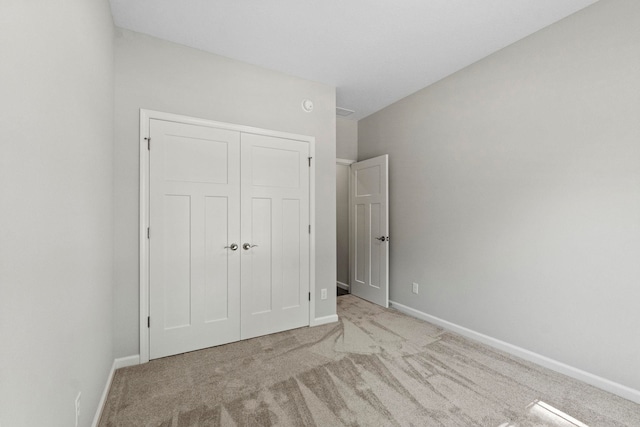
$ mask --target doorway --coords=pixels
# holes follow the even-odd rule
[[[349,293],[350,287],[349,283],[350,279],[349,274],[349,205],[350,177],[350,165],[355,162],[354,160],[336,159],[336,243],[337,265],[336,279],[337,281],[337,295],[341,296]]]
[[[338,296],[349,293],[388,308],[389,292],[389,280],[388,265],[390,244],[388,227],[388,154],[358,162],[341,159],[336,159],[336,204],[337,290]]]

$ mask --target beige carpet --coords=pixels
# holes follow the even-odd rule
[[[640,426],[640,406],[631,402],[538,366],[494,350],[393,310],[381,308],[352,296],[338,297],[339,323],[290,331],[162,359],[117,371],[103,413],[100,426],[357,426],[569,426],[585,424],[589,426]],[[549,412],[548,407],[557,408],[561,413]]]

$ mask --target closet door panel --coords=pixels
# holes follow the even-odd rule
[[[304,142],[268,136],[242,133],[241,138],[241,161],[242,165],[241,190],[242,241],[246,248],[242,250],[242,339],[309,325],[309,191],[308,144]],[[254,301],[245,307],[244,301]]]
[[[240,340],[240,251],[227,248],[233,243],[239,244],[240,230],[240,132],[152,119],[149,124],[151,137],[149,194],[150,218],[149,259],[150,355],[152,359]]]

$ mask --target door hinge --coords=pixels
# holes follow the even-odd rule
[[[147,230],[147,238],[150,239],[150,227],[148,227]]]
[[[309,168],[311,165],[311,163],[312,157],[308,157],[308,162]]]
[[[311,301],[311,294],[309,291],[308,296],[308,300]]]
[[[146,137],[143,139],[147,140],[148,144],[148,150],[150,150],[150,143],[151,139],[150,137]]]
[[[150,328],[150,316],[148,316],[147,320],[148,320],[147,324],[148,322],[148,328]]]
[[[309,225],[308,228],[308,233],[311,234],[311,225]]]

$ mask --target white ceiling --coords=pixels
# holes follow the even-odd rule
[[[337,106],[357,111],[348,118],[360,119],[463,68],[468,65],[593,3],[598,0],[273,0],[110,0],[114,21],[117,26],[307,79],[337,87]]]

